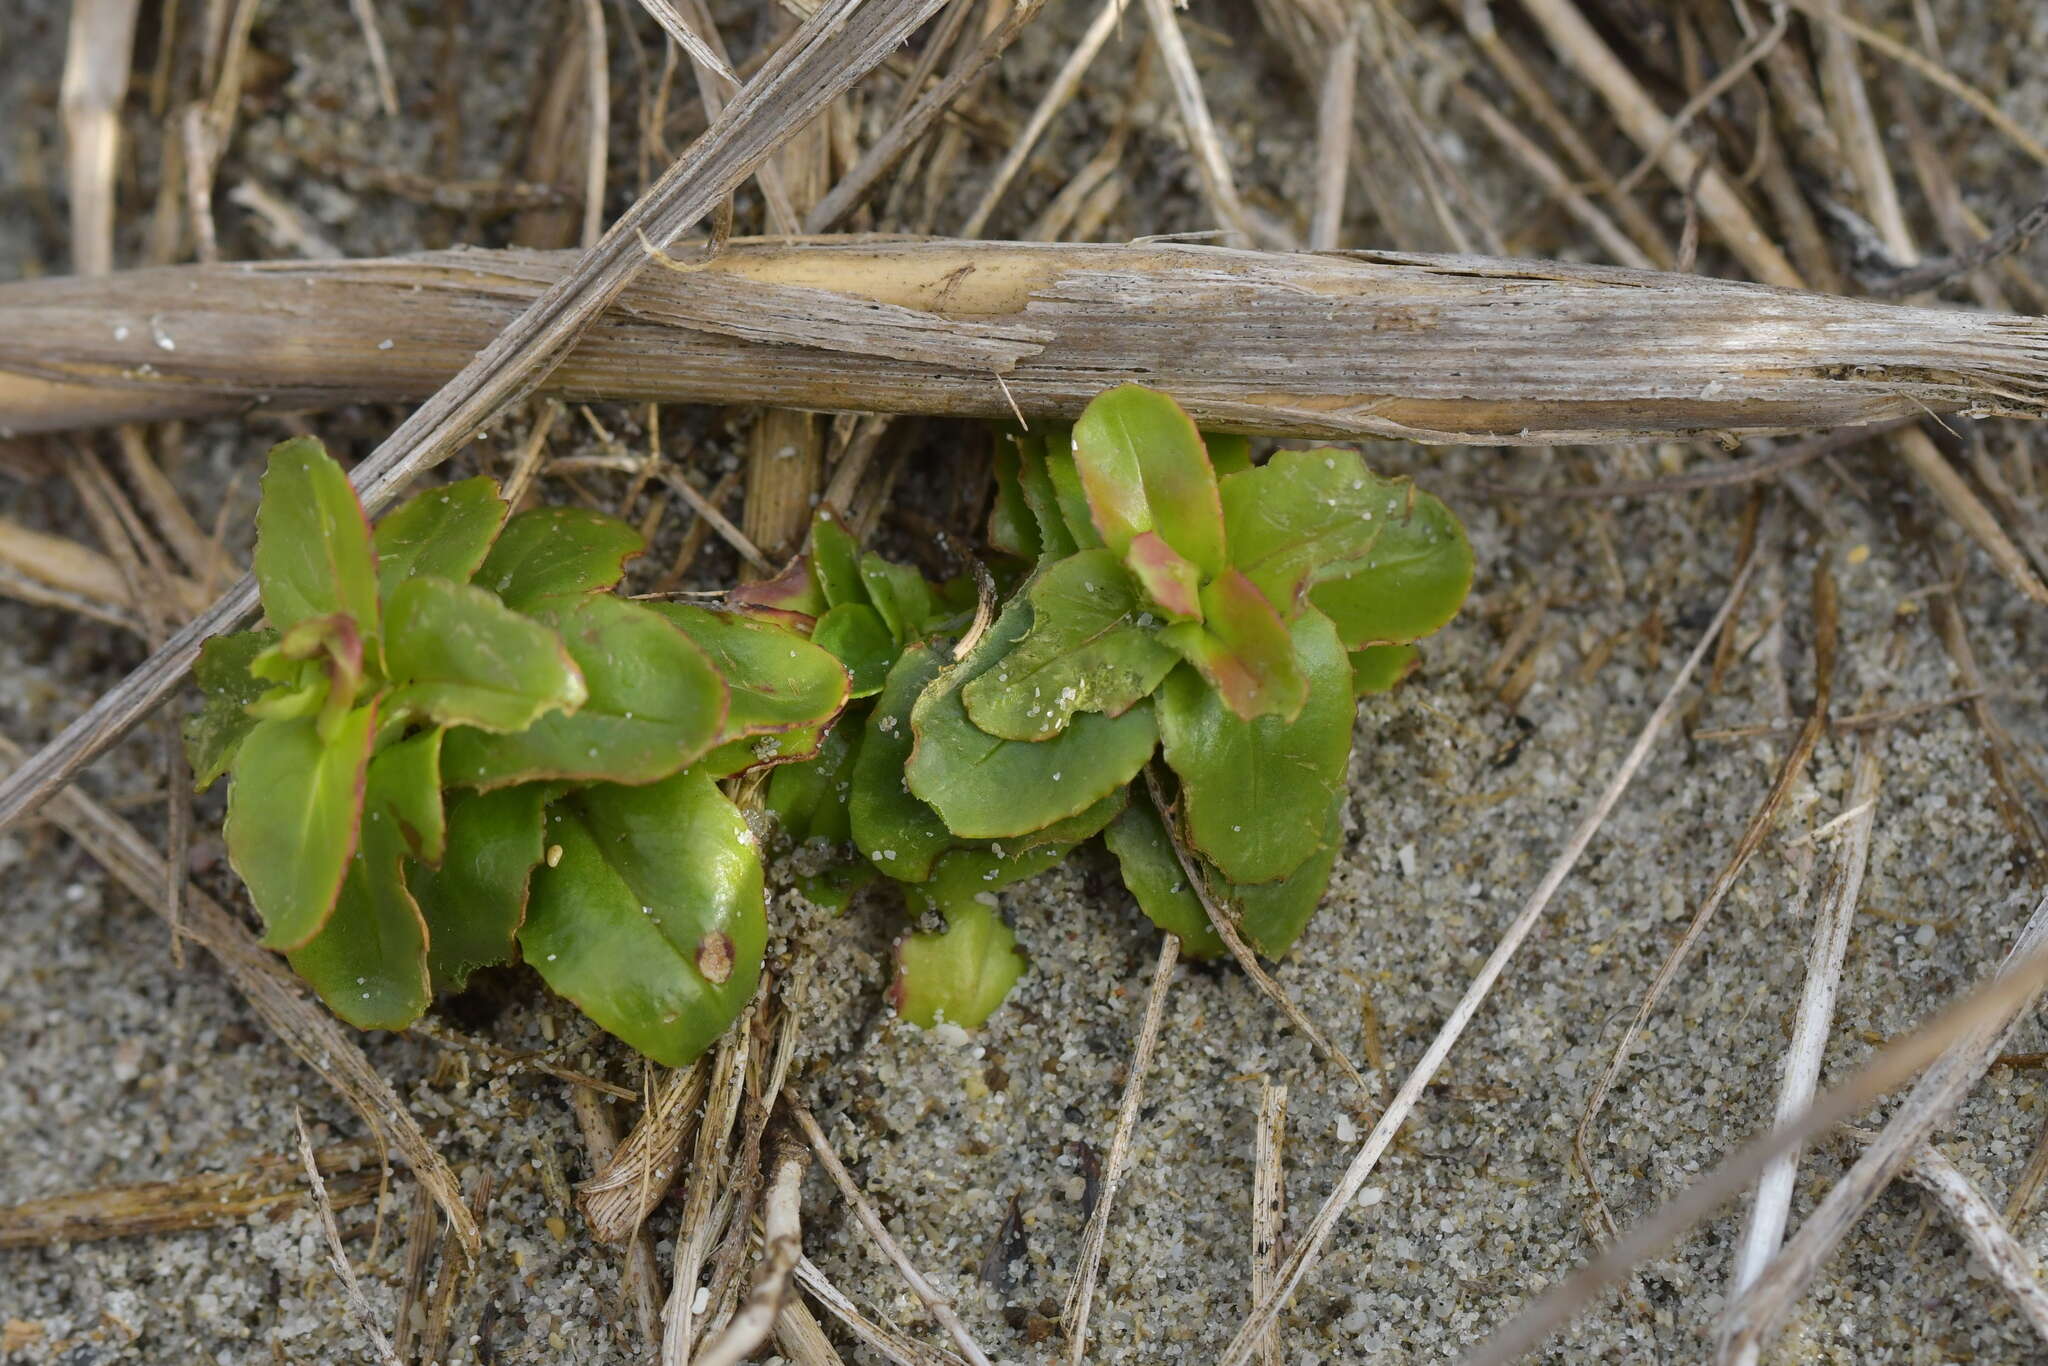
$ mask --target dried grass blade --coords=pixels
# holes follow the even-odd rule
[[[1180,941],[1177,935],[1164,934],[1131,1060],[1096,1203],[1084,1233],[1077,1275],[1065,1305],[1070,1362],[1077,1366],[1086,1359],[1088,1321],[1114,1200],[1122,1182],[1143,1093],[1143,1086],[1162,1027],[1166,999],[1179,953]]]
[[[1589,1144],[1598,1115],[1656,1007],[1765,838],[1792,789],[1802,777],[1827,726],[1836,662],[1838,635],[1837,589],[1825,556],[1816,564],[1813,587],[1816,686],[1813,708],[1767,791],[1686,929],[1667,954],[1588,1099],[1573,1138],[1573,1163],[1592,1195],[1596,1209],[1611,1237],[1618,1232],[1604,1199],[1592,1163]],[[1757,541],[1770,539],[1767,531],[1759,531]]]
[[[1976,1055],[1985,1034],[1996,1038],[2048,980],[2048,898],[2037,907],[2001,970],[1913,1033],[1886,1046],[1847,1082],[1822,1096],[1795,1120],[1756,1136],[1578,1272],[1553,1287],[1465,1359],[1462,1366],[1505,1366],[1522,1358],[1603,1291],[1714,1212],[1758,1175],[1769,1162],[1846,1120],[1932,1064]]]
[[[791,1096],[790,1108],[812,1149],[844,1197],[851,1204],[858,1219],[928,1311],[946,1331],[971,1366],[993,1366],[971,1336],[950,1303],[911,1262],[843,1164],[813,1115]]]
[[[1723,1322],[1722,1359],[1733,1359],[1765,1343],[1778,1330],[1835,1246],[1883,1190],[1904,1171],[1914,1154],[1982,1076],[2000,1052],[2014,1019],[2040,990],[2038,978],[2030,989],[2003,1009],[1977,1017],[1930,1066],[1850,1171],[1837,1181],[1806,1221],[1758,1276],[1754,1285],[1731,1305]],[[2006,969],[2014,974],[2048,945],[2048,898],[2038,905],[2007,956]]]
[[[1786,1055],[1774,1123],[1788,1123],[1812,1103],[1831,1026],[1837,988],[1867,865],[1881,771],[1872,747],[1866,739],[1859,754],[1849,804],[1855,811],[1835,870],[1824,891],[1812,934],[1806,979]],[[1732,1275],[1734,1289],[1750,1286],[1781,1244],[1790,1213],[1799,1156],[1796,1150],[1774,1161],[1763,1171]]]
[[[329,1254],[329,1265],[341,1282],[348,1316],[368,1342],[375,1357],[386,1366],[401,1366],[390,1342],[379,1328],[347,1256],[302,1112],[295,1108],[294,1114],[300,1153]]]

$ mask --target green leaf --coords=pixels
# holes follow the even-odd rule
[[[1147,531],[1133,537],[1124,560],[1151,603],[1170,621],[1199,621],[1203,614],[1200,597],[1200,574],[1194,563],[1183,557],[1154,532]]]
[[[849,672],[829,650],[778,624],[739,613],[680,603],[649,603],[648,607],[685,633],[708,657],[729,686],[730,702],[720,738],[724,740],[814,728],[832,720],[849,698]]]
[[[356,842],[363,801],[364,774],[375,730],[375,702],[345,716],[332,743],[322,743],[314,717],[260,722],[246,737],[235,760],[224,833],[232,865],[247,885],[267,928],[262,943],[271,948],[294,949],[310,940],[329,917]]]
[[[844,717],[823,736],[817,755],[808,761],[778,765],[769,776],[763,806],[777,815],[785,831],[796,841],[823,840],[842,842],[852,839],[848,806],[864,718]]]
[[[1275,960],[1284,956],[1317,910],[1327,890],[1342,841],[1341,812],[1348,794],[1341,789],[1332,796],[1320,844],[1303,863],[1281,880],[1259,884],[1212,884],[1213,893],[1235,912],[1240,932],[1255,950]]]
[[[1213,927],[1196,892],[1190,887],[1174,850],[1166,826],[1148,796],[1138,796],[1104,833],[1105,844],[1117,859],[1124,883],[1144,915],[1162,930],[1180,936],[1182,954],[1197,958],[1217,957],[1228,949]]]
[[[1087,495],[1074,456],[1072,428],[1055,423],[1047,427],[1043,440],[1044,461],[1047,479],[1053,492],[1059,521],[1076,550],[1101,547],[1104,542],[1092,520]]]
[[[986,847],[1000,859],[1020,850],[1034,850],[1049,844],[1068,849],[1102,832],[1129,804],[1130,794],[1128,786],[1119,786],[1079,812],[1017,837],[999,840],[967,842],[969,848]]]
[[[404,877],[429,927],[429,973],[437,990],[461,990],[474,969],[509,962],[525,915],[530,872],[543,860],[542,808],[547,789],[535,783],[487,793],[456,792],[447,803],[445,853],[438,868],[408,861]]]
[[[1350,652],[1354,693],[1358,697],[1389,691],[1413,672],[1420,665],[1419,652],[1413,644],[1384,644],[1370,646]]]
[[[913,909],[934,909],[946,912],[1057,866],[1082,842],[1105,830],[1129,804],[1128,789],[1120,788],[1081,812],[1022,838],[997,841],[976,841],[947,851],[935,862],[926,881],[904,885],[906,899]]]
[[[1244,435],[1204,432],[1201,435],[1213,469],[1218,480],[1252,467],[1249,438]]]
[[[828,607],[869,603],[860,571],[858,548],[852,536],[829,510],[820,510],[813,519],[810,557],[818,585]]]
[[[917,643],[904,652],[891,671],[867,718],[853,766],[849,806],[850,831],[857,847],[875,866],[900,881],[920,881],[929,876],[934,861],[955,842],[936,812],[909,792],[904,773],[914,745],[910,716],[915,702],[941,671],[941,660],[931,647]]]
[[[445,486],[422,490],[382,518],[373,534],[380,592],[387,598],[400,583],[415,575],[430,575],[464,584],[479,570],[505,519],[508,508],[494,481],[484,475]]]
[[[337,1016],[357,1028],[401,1030],[416,1021],[431,1002],[431,985],[426,968],[427,942],[424,922],[394,863],[359,855],[351,860],[332,915],[313,940],[286,956],[293,969],[311,985]]]
[[[1016,945],[1015,936],[991,907],[971,902],[948,913],[948,928],[942,933],[916,933],[898,942],[895,950],[896,972],[887,999],[901,1018],[928,1029],[943,1021],[969,1028],[980,1027],[1001,1004],[1028,964]]]
[[[403,1029],[419,1018],[431,1000],[427,924],[402,875],[409,831],[431,820],[437,844],[441,817],[439,790],[434,771],[440,733],[431,732],[381,751],[368,765],[361,844],[350,862],[331,916],[317,935],[288,955],[292,967],[313,986],[338,1016],[359,1028]]]
[[[634,785],[669,777],[702,756],[717,740],[728,708],[728,689],[703,651],[683,632],[648,607],[604,594],[556,602],[534,615],[558,632],[585,680],[587,699],[575,713],[547,712],[521,733],[495,735],[467,727],[450,731],[443,768],[449,784],[491,789],[533,780],[601,780]]]
[[[213,637],[204,642],[194,668],[194,677],[205,698],[199,711],[188,716],[183,723],[183,735],[197,793],[206,791],[230,766],[244,738],[259,723],[245,708],[269,690],[270,682],[250,675],[249,663],[277,643],[278,633],[267,628]]]
[[[845,910],[860,890],[880,878],[881,874],[869,863],[858,861],[844,861],[831,864],[817,873],[799,877],[797,887],[806,899],[836,915]]]
[[[1464,602],[1474,577],[1474,557],[1462,525],[1443,503],[1428,494],[1416,492],[1388,515],[1383,502],[1383,532],[1366,557],[1314,585],[1309,600],[1334,621],[1344,642],[1352,648],[1376,644],[1401,644],[1429,635],[1449,622]]]
[[[533,872],[530,906],[518,936],[526,962],[598,1024],[664,1066],[683,1067],[695,1060],[739,1015],[758,983],[766,936],[761,865],[744,817],[704,774],[691,771],[639,789],[604,784],[567,795],[550,806],[545,834],[551,857]]]
[[[364,816],[368,829],[387,835],[394,833],[405,856],[435,865],[443,858],[446,831],[440,764],[444,733],[438,727],[386,746],[375,755],[368,769]]]
[[[937,811],[947,827],[958,837],[1005,839],[1035,831],[1081,811],[1128,782],[1150,757],[1158,739],[1151,704],[1141,700],[1115,719],[1098,713],[1077,713],[1057,736],[1037,742],[1002,739],[978,728],[970,718],[961,699],[962,689],[999,664],[1031,627],[1031,605],[1022,597],[1011,600],[968,657],[941,675],[921,695],[911,713],[915,744],[904,771],[910,791]]]
[[[521,512],[507,521],[472,582],[494,593],[514,611],[532,612],[545,597],[599,592],[614,587],[623,576],[625,563],[642,552],[645,541],[635,529],[618,518],[588,509],[569,507],[543,507]]]
[[[1094,524],[1106,545],[1122,558],[1140,533],[1153,532],[1209,579],[1222,571],[1225,563],[1225,529],[1215,475],[1201,437],[1185,411],[1168,395],[1127,383],[1100,394],[1087,405],[1073,430],[1073,452]]]
[[[377,579],[368,523],[348,478],[316,439],[296,438],[272,447],[262,485],[254,566],[268,623],[283,632],[304,618],[343,614],[353,619],[364,638],[374,637],[378,627]]]
[[[1021,495],[1037,526],[1039,553],[1046,558],[1059,559],[1073,554],[1079,547],[1061,509],[1059,494],[1052,479],[1046,457],[1047,437],[1041,434],[1011,435],[1018,457],[1018,479]],[[1066,463],[1071,473],[1070,457]],[[1074,476],[1075,482],[1078,490],[1078,476]]]
[[[1334,449],[1277,451],[1266,465],[1232,475],[1220,483],[1230,559],[1289,620],[1304,600],[1308,588],[1320,574],[1368,554],[1386,527],[1388,499],[1405,500],[1410,481],[1381,479],[1370,472],[1357,452]]]
[[[1334,618],[1347,645],[1411,639],[1448,621],[1469,587],[1473,561],[1461,527],[1440,501],[1415,489],[1410,479],[1375,476],[1356,452],[1338,449],[1277,452],[1266,465],[1224,479],[1222,493],[1231,559],[1290,621],[1318,584],[1345,576],[1368,575],[1350,588],[1316,596],[1317,605]],[[1341,613],[1358,613],[1356,626]]]
[[[585,681],[560,636],[546,625],[513,611],[484,589],[434,576],[420,575],[401,582],[389,597],[385,658],[394,689],[387,700],[387,715],[402,713],[441,724],[461,724],[492,732],[521,732],[547,711],[576,711],[586,697]]]
[[[868,597],[899,645],[923,636],[936,607],[931,586],[916,569],[888,561],[870,552],[860,560],[860,574]]]
[[[320,738],[331,741],[341,720],[355,703],[366,679],[365,643],[355,619],[344,612],[303,618],[282,632],[274,646],[249,660],[250,676],[277,681],[282,689],[251,704],[248,711],[259,719],[288,719],[317,712]]]
[[[756,769],[780,767],[809,760],[816,755],[827,726],[808,726],[779,732],[759,734],[724,742],[715,746],[694,764],[715,778],[723,778]]]
[[[1289,720],[1298,715],[1307,696],[1307,685],[1295,661],[1295,649],[1286,624],[1270,602],[1234,567],[1201,590],[1205,621],[1178,623],[1160,630],[1158,639],[1182,653],[1240,718],[1275,716]]]
[[[1029,561],[1040,556],[1042,543],[1038,524],[1020,479],[1020,458],[1015,440],[999,436],[994,449],[993,461],[996,489],[990,510],[986,538],[993,547],[1007,554]]]
[[[1265,883],[1287,876],[1313,854],[1323,838],[1329,801],[1345,780],[1355,711],[1350,664],[1331,624],[1317,612],[1305,612],[1295,625],[1292,638],[1308,689],[1306,704],[1292,723],[1270,716],[1245,722],[1189,669],[1175,670],[1158,693],[1159,723],[1166,760],[1181,779],[1188,835],[1196,849],[1234,883]]]
[[[1149,617],[1128,573],[1107,548],[1078,553],[1045,568],[1027,588],[1032,625],[1026,637],[960,691],[963,703],[975,726],[991,735],[1019,741],[1040,741],[1060,732],[1076,712],[1124,713],[1156,688],[1178,659],[1173,651],[1154,640]]]
[[[773,579],[742,585],[730,591],[726,597],[728,605],[737,609],[780,613],[787,617],[816,618],[826,610],[827,604],[815,578],[809,555],[798,555]]]
[[[967,847],[950,850],[936,862],[928,880],[903,886],[906,901],[914,911],[935,910],[948,914],[977,903],[1005,887],[1043,873],[1063,862],[1076,846],[1071,842],[1052,842],[1000,852],[988,847]]]
[[[899,644],[876,609],[863,602],[849,602],[829,609],[819,618],[811,636],[814,643],[834,655],[851,678],[850,697],[868,697],[879,691],[899,652]]]

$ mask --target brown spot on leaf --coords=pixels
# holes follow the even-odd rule
[[[714,985],[722,985],[731,978],[735,961],[735,950],[733,940],[723,932],[713,932],[701,938],[696,953],[696,966],[701,975]]]

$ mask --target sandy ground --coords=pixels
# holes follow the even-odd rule
[[[1721,691],[1698,689],[1464,1041],[1281,1326],[1288,1365],[1449,1360],[1591,1251],[1589,1200],[1569,1165],[1570,1131],[1628,1013],[1762,797],[1787,737],[1718,741],[1700,732],[1773,719],[1777,667],[1798,706],[1812,693],[1807,580],[1822,555],[1840,577],[1845,648],[1837,694],[1848,711],[1943,698],[1959,686],[1923,605],[1941,576],[1895,515],[1916,490],[1867,453],[1810,476],[1841,528],[1833,537],[1788,503]],[[1361,708],[1344,854],[1327,904],[1278,977],[1390,1094],[1617,762],[1726,590],[1745,494],[1712,492],[1608,505],[1457,496],[1480,559],[1474,600],[1407,687]],[[1096,851],[1002,897],[1034,968],[985,1030],[924,1033],[890,1023],[878,1002],[895,912],[870,902],[834,922],[782,890],[770,910],[789,954],[809,964],[801,1086],[894,1230],[999,1361],[1046,1362],[1063,1350],[1052,1324],[1074,1268],[1093,1156],[1105,1151],[1157,943]],[[234,1167],[289,1148],[296,1106],[322,1142],[361,1134],[358,1118],[275,1043],[203,956],[172,967],[163,924],[48,826],[0,834],[0,1202]],[[1110,1241],[1091,1360],[1209,1362],[1248,1307],[1252,1123],[1262,1076],[1291,1088],[1287,1192],[1298,1226],[1336,1179],[1359,1132],[1344,1088],[1234,969],[1180,971]],[[1597,1163],[1616,1217],[1627,1224],[1673,1194],[1768,1117],[1811,924],[1793,874],[1799,842],[1844,811],[1856,741],[1829,739],[1662,1010],[1609,1105]],[[457,1362],[640,1362],[612,1254],[592,1247],[561,1193],[588,1169],[562,1083],[422,1039],[372,1035],[364,1044],[465,1178],[492,1173],[485,1272],[456,1310]],[[304,1211],[217,1231],[0,1253],[0,1359],[30,1363],[359,1361],[312,1216]],[[1837,1078],[1997,962],[2041,883],[1990,800],[1982,736],[1964,708],[1946,707],[1869,733],[1885,776],[1827,1072]],[[1776,1360],[1935,1363],[2027,1360],[2039,1345],[1917,1194],[1886,1194],[1806,1298]],[[268,7],[258,41],[292,71],[247,127],[243,156],[354,254],[434,242],[432,215],[316,176],[286,153],[322,130],[357,156],[417,157],[419,148],[372,119],[361,72],[317,60],[356,41],[344,5]],[[1546,1361],[1696,1361],[1718,1310],[1740,1215],[1712,1221],[1551,1343]],[[56,175],[57,5],[0,37],[0,262],[0,275],[58,258],[27,184]],[[0,726],[24,742],[47,735],[141,655],[133,639],[50,612],[0,604]],[[1957,592],[1999,713],[2037,764],[2047,735],[2036,615],[1975,555]],[[2039,1065],[1995,1067],[1939,1142],[1998,1201],[2018,1175],[2044,1122]],[[514,1049],[570,1038],[566,1065],[631,1082],[632,1061],[526,978],[511,973],[440,1021]],[[816,1173],[806,1190],[806,1250],[849,1295],[932,1341],[915,1304]],[[1383,447],[1373,457],[1449,486],[1506,473],[1534,485],[1655,472],[1692,457],[1677,449],[1540,460]],[[175,478],[209,512],[225,499],[245,526],[258,454],[282,429],[259,423],[194,430]],[[393,1314],[414,1187],[399,1173],[384,1208],[344,1211],[350,1251],[378,1313]],[[155,830],[153,735],[126,745],[90,785]],[[37,526],[83,526],[62,481],[0,483],[0,513]],[[469,80],[525,82],[527,26],[494,14]],[[463,133],[473,175],[495,174],[518,122],[484,102]],[[1501,645],[1534,601],[1546,602],[1519,700],[1501,702]],[[1178,196],[1131,231],[1172,230],[1198,219],[1184,158]],[[1300,101],[1236,145],[1301,147]],[[1801,1210],[1840,1169],[1847,1147],[1829,1141],[1805,1165]],[[383,416],[355,411],[316,424],[362,450]],[[1995,427],[1992,448],[2041,463],[2043,434]],[[1025,45],[1027,73],[1059,58],[1051,29]],[[223,891],[216,846],[202,842],[194,860]],[[433,53],[401,54],[401,80],[417,82]],[[2048,1216],[2017,1231],[2048,1255]],[[1025,215],[1057,187],[1020,190]],[[2032,1022],[2013,1047],[2048,1047]]]

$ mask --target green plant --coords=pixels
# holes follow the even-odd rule
[[[512,516],[487,478],[422,492],[370,529],[345,476],[314,440],[293,440],[273,449],[264,481],[255,560],[267,628],[208,641],[196,672],[207,701],[186,727],[199,788],[229,773],[228,852],[265,922],[264,943],[283,951],[340,1017],[363,1028],[402,1028],[421,1015],[435,990],[459,988],[476,967],[518,954],[602,1026],[663,1063],[687,1063],[726,1028],[755,990],[765,938],[762,865],[747,821],[717,782],[747,769],[812,752],[848,696],[848,677],[831,654],[773,619],[682,604],[629,602],[610,593],[642,541],[623,521],[579,509],[543,508]]]
[[[521,957],[600,1025],[670,1066],[690,1062],[735,1019],[757,985],[766,935],[761,857],[731,789],[759,797],[792,837],[841,851],[804,889],[834,907],[876,877],[897,883],[912,910],[945,922],[899,940],[890,1001],[911,1022],[978,1025],[999,1005],[1026,965],[992,895],[1101,835],[1142,911],[1198,957],[1222,952],[1213,906],[1262,954],[1283,955],[1317,908],[1336,857],[1358,694],[1389,688],[1415,665],[1414,640],[1447,623],[1468,590],[1473,563],[1461,526],[1441,503],[1342,450],[1284,451],[1255,467],[1241,438],[1203,436],[1168,397],[1130,384],[1097,397],[1074,426],[1010,434],[1000,451],[989,534],[998,572],[941,584],[859,548],[830,514],[815,520],[808,550],[778,579],[732,592],[725,608],[627,600],[612,593],[641,540],[623,521],[585,510],[544,507],[514,516],[482,477],[416,495],[371,531],[341,469],[310,439],[280,444],[265,475],[255,560],[267,626],[208,642],[196,672],[207,701],[186,728],[200,789],[229,773],[228,848],[276,947],[346,1021],[401,1029],[478,967]]]
[[[1326,890],[1337,850],[1357,696],[1392,686],[1414,666],[1414,641],[1447,623],[1470,588],[1472,555],[1456,517],[1407,480],[1378,477],[1350,450],[1284,451],[1253,467],[1242,439],[1204,437],[1169,397],[1129,384],[1097,397],[1073,427],[1014,434],[1000,456],[989,542],[1024,567],[986,627],[946,642],[965,614],[890,613],[870,599],[891,630],[842,628],[878,579],[850,574],[851,542],[829,522],[817,528],[811,555],[767,595],[786,610],[821,611],[813,639],[835,650],[873,696],[817,759],[772,773],[767,798],[793,835],[850,842],[863,860],[816,880],[839,889],[878,873],[902,883],[913,909],[940,911],[949,928],[901,942],[891,1000],[907,1019],[979,1024],[1023,970],[1013,939],[994,913],[992,891],[1054,865],[1079,843],[1101,833],[1142,911],[1199,957],[1224,949],[1180,856],[1190,853],[1207,892],[1259,952],[1278,957],[1293,944]],[[1162,812],[1137,778],[1158,755],[1171,809]],[[887,591],[927,606],[940,598],[892,577]]]

